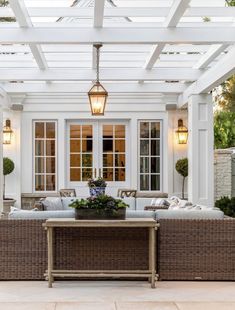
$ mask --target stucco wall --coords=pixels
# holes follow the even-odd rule
[[[232,159],[231,154],[232,156],[232,151],[228,149],[219,149],[214,151],[214,185],[215,201],[219,199],[220,197],[225,196],[231,197],[232,191]]]

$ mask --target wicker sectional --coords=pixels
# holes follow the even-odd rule
[[[158,271],[161,280],[235,280],[235,220],[231,219],[217,220],[165,220],[160,220],[157,251],[158,255]],[[148,236],[147,231],[133,228],[126,234],[125,228],[106,229],[102,228],[92,228],[72,230],[64,228],[57,231],[55,240],[56,244],[56,266],[61,269],[125,269],[145,269],[148,263]],[[0,222],[0,280],[44,280],[44,273],[47,267],[47,257],[46,234],[42,227],[43,220],[2,220]],[[124,240],[128,236],[128,240]]]

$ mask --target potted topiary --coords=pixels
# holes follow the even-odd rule
[[[10,198],[6,198],[5,195],[5,179],[6,175],[9,175],[14,169],[14,163],[10,158],[4,157],[3,160],[3,174],[4,178],[3,187],[3,212],[8,213],[10,212],[10,207],[13,206],[16,201],[15,199]]]
[[[175,166],[176,170],[179,174],[183,176],[182,189],[182,199],[185,199],[184,195],[184,191],[185,179],[188,175],[188,159],[186,158],[182,158],[177,161]]]
[[[75,220],[92,219],[125,219],[126,213],[126,208],[130,206],[120,199],[116,199],[110,196],[102,194],[98,194],[100,195],[90,197],[86,199],[78,199],[72,202],[69,206],[75,209]]]
[[[88,181],[88,185],[90,193],[90,196],[95,196],[103,194],[105,194],[105,189],[107,185],[107,184],[103,178],[100,177],[96,179],[91,179]]]

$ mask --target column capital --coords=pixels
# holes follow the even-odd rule
[[[192,102],[205,102],[209,103],[212,102],[212,95],[211,93],[209,94],[193,94],[188,97],[188,101],[189,103]]]

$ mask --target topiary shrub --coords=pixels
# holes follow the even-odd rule
[[[182,199],[185,199],[184,192],[185,179],[188,175],[188,159],[186,158],[181,158],[183,159],[179,159],[176,163],[175,168],[178,173],[183,176],[182,189]]]
[[[4,177],[3,192],[3,199],[5,199],[5,176],[10,174],[14,170],[15,166],[13,161],[9,158],[5,157],[3,159],[3,173]]]
[[[235,197],[231,198],[225,196],[223,197],[222,197],[218,200],[215,203],[215,207],[219,208],[220,210],[224,212],[224,214],[231,217],[235,217]]]

